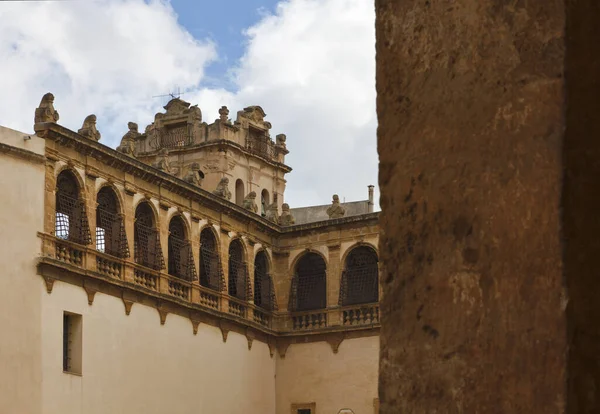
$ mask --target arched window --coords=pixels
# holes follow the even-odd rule
[[[346,258],[345,265],[341,280],[339,304],[343,306],[377,302],[378,300],[378,259],[377,254],[374,249],[366,246],[360,246],[352,249]]]
[[[162,251],[160,244],[160,236],[158,228],[156,226],[153,210],[147,202],[142,202],[137,206],[135,215],[134,230],[134,259],[136,263],[149,267],[156,270],[164,269],[164,261]]]
[[[265,189],[263,189],[261,193],[261,215],[264,216],[266,215],[267,209],[270,204],[269,192]]]
[[[200,285],[219,291],[223,291],[224,281],[223,274],[217,246],[217,240],[211,228],[207,227],[202,230],[200,236]]]
[[[236,204],[242,206],[245,196],[244,188],[244,184],[242,180],[241,179],[237,179],[235,185],[235,200]]]
[[[326,308],[326,264],[323,258],[317,253],[309,252],[301,257],[297,263],[292,281],[289,307],[291,311],[306,311]]]
[[[254,301],[255,305],[267,310],[276,310],[277,308],[275,297],[275,293],[272,278],[269,272],[269,266],[267,254],[262,250],[257,253],[255,258],[254,273]]]
[[[191,243],[186,237],[185,224],[181,216],[174,216],[171,220],[169,224],[168,253],[168,273],[185,280],[191,281],[196,279],[196,272],[193,259],[193,255]]]
[[[228,291],[229,295],[239,299],[246,300],[248,296],[249,290],[247,266],[244,257],[244,250],[241,242],[239,239],[235,239],[230,243],[229,250],[229,266]]]
[[[56,197],[55,232],[56,237],[81,244],[91,244],[90,230],[85,207],[85,202],[81,199],[79,186],[75,177],[71,171],[65,170],[60,173],[57,178]]]
[[[119,214],[120,210],[117,198],[114,190],[109,187],[104,187],[97,193],[96,226],[96,246],[97,250],[121,258],[129,257],[129,250],[125,230],[123,217]]]

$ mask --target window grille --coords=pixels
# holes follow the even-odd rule
[[[229,295],[240,299],[245,300],[251,296],[251,290],[249,281],[246,261],[244,259],[244,251],[240,239],[235,239],[230,243],[229,250],[229,266],[228,289]]]
[[[259,251],[255,257],[254,288],[254,301],[255,305],[267,310],[277,310],[277,304],[275,298],[275,291],[271,276],[269,273],[269,268],[267,254],[263,251]]]
[[[315,253],[310,252],[302,256],[297,263],[290,290],[290,299],[288,307],[290,311],[305,311],[326,308],[326,264],[322,257]]]
[[[56,237],[82,244],[91,244],[91,239],[90,230],[85,207],[85,202],[79,197],[79,187],[75,178],[71,172],[67,171],[62,171],[57,178],[56,197],[55,232]]]
[[[176,216],[171,219],[169,226],[168,251],[168,273],[172,275],[188,281],[196,280],[196,274],[191,243],[185,236],[185,226],[183,220],[180,216]]]
[[[378,258],[376,253],[372,248],[364,246],[360,246],[351,250],[345,261],[345,267],[342,274],[340,290],[339,304],[343,306],[360,304],[378,302]]]
[[[104,187],[98,192],[97,201],[98,206],[96,212],[96,248],[100,251],[117,257],[124,258],[129,257],[129,249],[126,236],[123,216],[119,212],[118,202],[113,190],[108,187]]]
[[[159,230],[155,227],[153,210],[146,202],[139,204],[136,210],[134,228],[134,258],[135,262],[144,266],[157,270],[164,269],[165,266],[161,247]]]
[[[200,285],[219,291],[223,291],[225,285],[223,273],[218,251],[216,238],[213,231],[209,228],[206,228],[202,230],[200,237]]]

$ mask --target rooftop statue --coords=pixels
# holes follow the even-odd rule
[[[276,145],[277,145],[285,149],[286,147],[286,135],[284,134],[280,134],[276,135]]]
[[[196,163],[196,162],[191,164],[190,168],[186,176],[184,177],[184,181],[185,181],[193,185],[199,186],[200,188],[201,184],[201,180],[202,176],[201,177],[200,167],[199,163]]]
[[[116,150],[131,156],[134,156],[135,144],[135,140],[141,135],[138,131],[138,127],[137,123],[132,122],[128,122],[128,126],[129,130],[122,138],[120,145],[119,145]]]
[[[100,140],[101,136],[100,132],[97,130],[96,125],[97,118],[93,113],[85,118],[81,129],[77,130],[79,134],[93,140],[98,141]]]
[[[219,110],[220,119],[219,117],[220,122],[225,124],[229,124],[231,123],[228,117],[230,111],[229,110],[227,107],[228,106],[222,106]]]
[[[57,111],[53,108],[54,97],[52,93],[46,93],[42,98],[39,107],[35,111],[34,123],[52,122],[55,123],[59,120],[59,115]]]
[[[273,222],[277,224],[279,222],[278,213],[277,202],[275,199],[274,202],[269,205],[268,206],[266,210],[266,216],[265,214],[266,219]]]
[[[225,198],[225,199],[230,200],[232,195],[228,188],[229,180],[226,176],[220,180],[220,181],[216,189],[212,193],[216,195]]]
[[[337,194],[334,194],[333,197],[332,205],[326,211],[330,219],[339,218],[343,217],[345,214],[345,209],[340,205],[339,198]]]
[[[259,212],[258,211],[258,207],[255,201],[256,199],[256,192],[252,191],[244,198],[242,207],[255,213]]]
[[[285,202],[282,206],[282,213],[279,217],[279,224],[282,226],[287,226],[295,224],[295,220],[293,216],[291,214],[289,205]]]
[[[159,156],[158,161],[153,164],[153,167],[165,172],[170,173],[170,169],[168,157],[169,151],[165,148],[164,148],[159,151]]]

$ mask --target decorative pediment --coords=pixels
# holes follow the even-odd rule
[[[250,106],[245,108],[244,109],[242,113],[241,111],[241,115],[246,118],[251,120],[257,123],[261,123],[264,122],[264,117],[266,117],[266,114],[263,109],[259,106]]]
[[[165,115],[169,116],[182,114],[190,107],[190,103],[184,101],[178,98],[171,99],[163,108],[167,111]]]

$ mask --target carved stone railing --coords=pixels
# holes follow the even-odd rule
[[[122,275],[123,265],[118,261],[114,259],[107,257],[109,255],[104,255],[98,252],[97,251],[96,260],[96,268],[98,272],[109,277],[113,277],[118,279],[122,279]]]
[[[190,282],[184,281],[175,277],[169,275],[165,277],[169,280],[167,280],[168,292],[171,296],[174,296],[181,299],[189,301],[190,300],[191,284]]]
[[[85,285],[87,278],[97,279],[148,295],[172,301],[180,306],[188,306],[192,309],[199,310],[203,308],[213,316],[218,314],[227,319],[234,318],[237,322],[273,333],[328,332],[343,329],[357,330],[379,326],[379,303],[340,307],[336,306],[325,309],[299,312],[286,312],[270,311],[229,295],[200,285],[198,281],[191,282],[177,278],[162,271],[152,269],[136,263],[131,259],[121,259],[96,250],[91,246],[84,246],[43,233],[38,233],[42,241],[43,257],[51,259],[48,263],[59,269],[59,273],[66,271],[84,278]]]
[[[140,265],[135,264],[133,267],[133,280],[135,284],[150,290],[155,291],[159,291],[159,279],[158,272]]]
[[[262,309],[255,307],[254,306],[253,312],[253,316],[254,322],[266,327],[270,327],[271,325],[271,316],[269,313]]]
[[[241,318],[246,318],[247,308],[247,304],[242,301],[230,297],[229,300],[229,313],[233,315],[237,316]]]
[[[217,310],[219,309],[220,295],[219,293],[210,289],[203,287],[199,287],[199,303],[203,306],[212,309]]]
[[[311,330],[315,329],[324,328],[328,326],[328,314],[327,310],[314,310],[316,311],[302,312],[296,312],[291,315],[292,325],[292,330]]]
[[[373,303],[371,304],[364,304],[345,307],[341,308],[342,316],[342,325],[345,326],[370,325],[379,324],[379,303]]]
[[[86,247],[64,240],[56,238],[55,249],[55,255],[56,259],[69,264],[77,266],[82,266],[84,260]]]

